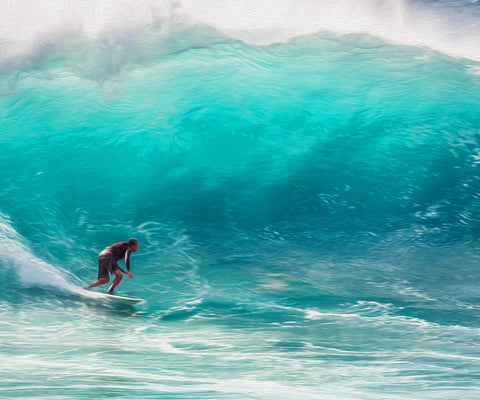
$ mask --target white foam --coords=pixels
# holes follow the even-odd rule
[[[479,3],[435,2],[428,6],[411,0],[204,0],[104,0],[100,2],[93,0],[80,0],[73,2],[54,0],[38,0],[34,2],[27,0],[0,0],[0,52],[2,59],[31,52],[40,44],[66,32],[76,32],[89,37],[95,37],[106,32],[130,30],[152,25],[172,18],[193,24],[205,24],[211,26],[227,35],[259,45],[288,41],[296,37],[326,30],[339,33],[367,33],[393,43],[426,47],[453,56],[480,61],[480,31],[479,27],[480,7]]]
[[[2,255],[2,264],[15,270],[16,274],[21,285],[25,287],[55,287],[62,290],[70,291],[75,290],[75,286],[68,282],[58,269],[35,256],[25,243],[25,239],[17,232],[6,217],[0,214],[0,252]]]

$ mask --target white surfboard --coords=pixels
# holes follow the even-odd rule
[[[128,297],[126,296],[120,296],[111,294],[95,292],[95,291],[86,290],[83,288],[75,291],[85,297],[93,299],[97,299],[106,300],[118,303],[127,304],[137,304],[145,301],[144,299]]]
[[[139,298],[135,298],[110,294],[105,294],[105,299],[124,304],[135,304],[139,303],[144,302],[144,300]]]

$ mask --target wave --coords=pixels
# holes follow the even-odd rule
[[[147,35],[144,44],[155,48],[158,53],[127,52],[111,43],[110,52],[96,42],[68,40],[34,69],[12,69],[12,87],[19,86],[18,93],[2,99],[5,152],[0,157],[0,166],[11,173],[2,175],[5,194],[2,211],[13,217],[33,214],[39,208],[50,211],[47,219],[79,230],[97,225],[116,208],[126,210],[125,216],[137,216],[136,226],[149,222],[167,221],[171,226],[220,227],[298,231],[317,240],[326,232],[344,232],[386,236],[395,241],[436,236],[471,241],[478,235],[477,200],[479,147],[477,133],[479,101],[478,79],[463,61],[428,54],[417,48],[398,48],[366,36],[342,38],[329,34],[303,38],[289,44],[257,48],[241,42],[229,42],[206,27],[182,28],[164,47]],[[28,206],[20,209],[15,198],[22,198]],[[36,193],[35,199],[24,194]]]
[[[168,1],[140,0],[103,1],[101,8],[96,1],[86,0],[74,4],[56,0],[50,0],[33,4],[24,0],[13,2],[3,0],[2,10],[6,10],[0,17],[0,47],[2,51],[1,62],[24,55],[36,54],[48,44],[57,43],[65,36],[78,36],[103,42],[126,42],[127,47],[151,30],[158,34],[175,31],[178,25],[202,25],[210,27],[227,37],[261,46],[287,42],[299,37],[325,31],[341,34],[357,33],[368,34],[394,44],[424,47],[455,57],[461,57],[480,62],[480,35],[477,24],[480,13],[480,5],[475,1],[445,1],[441,2],[402,0],[344,0],[333,2],[326,0],[313,1],[309,0],[291,1],[287,0],[243,1],[204,1],[182,0]]]

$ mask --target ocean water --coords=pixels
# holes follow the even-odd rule
[[[477,1],[306,1],[133,1],[27,2],[0,1],[0,196],[0,399],[128,399],[311,400],[479,399],[480,386],[480,5]],[[123,279],[116,293],[144,298],[146,302],[131,308],[96,298],[107,286],[86,293],[80,288],[96,278],[96,256],[106,245],[136,237],[141,247],[131,258],[134,279]]]

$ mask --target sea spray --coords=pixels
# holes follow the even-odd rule
[[[479,61],[480,52],[477,22],[480,15],[480,7],[476,1],[445,1],[441,2],[404,0],[367,0],[315,1],[307,0],[295,1],[283,0],[279,1],[267,0],[260,3],[251,0],[239,2],[235,1],[220,2],[213,0],[199,2],[188,0],[162,1],[143,0],[139,1],[124,0],[104,2],[100,8],[95,1],[85,0],[73,5],[57,0],[51,0],[36,4],[30,4],[22,0],[14,3],[4,1],[0,30],[3,52],[1,60],[35,53],[42,50],[45,44],[56,44],[64,35],[77,35],[92,39],[99,38],[103,41],[118,35],[127,35],[127,40],[137,41],[136,34],[155,27],[181,24],[209,26],[230,37],[253,44],[264,45],[289,41],[295,38],[327,31],[342,34],[368,34],[394,44],[424,47],[450,55]]]

